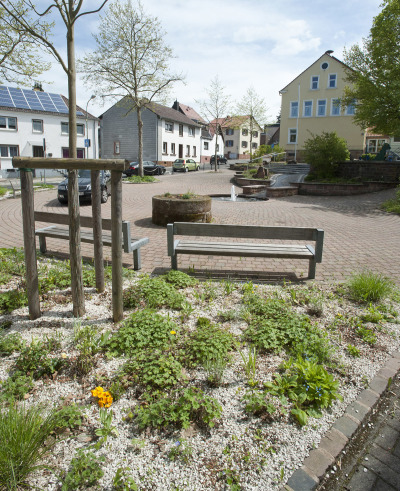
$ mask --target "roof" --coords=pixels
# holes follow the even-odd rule
[[[228,116],[224,118],[217,118],[210,122],[210,124],[215,126],[217,124],[221,126],[223,128],[236,128],[240,126],[246,122],[250,117],[251,116],[234,116],[232,117]]]
[[[34,90],[22,89],[0,85],[0,108],[3,110],[10,110],[29,113],[55,114],[68,116],[69,112],[69,99],[60,94],[46,92]],[[98,119],[78,106],[76,106],[77,113],[77,117],[94,119]]]
[[[146,105],[147,109],[148,109],[157,115],[161,118],[176,122],[182,123],[194,126],[200,127],[201,125],[195,122],[180,112],[174,109],[154,102],[151,102]]]
[[[171,107],[174,109],[181,112],[181,113],[185,115],[190,119],[197,122],[205,123],[204,119],[192,108],[191,107],[184,104],[180,103],[177,101],[175,101],[173,106]]]
[[[316,60],[304,70],[282,89],[278,92],[280,93],[286,90],[288,86],[292,84],[295,81],[312,66],[319,61],[325,56],[328,56],[336,61],[342,65],[347,69],[349,70],[353,70],[352,68],[347,65],[337,58],[331,55],[331,51],[327,51]]]

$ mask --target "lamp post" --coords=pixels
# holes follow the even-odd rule
[[[87,102],[86,107],[86,129],[87,149],[87,157],[85,158],[88,158],[88,152],[89,154],[88,148],[89,150],[88,125],[88,106],[91,100],[95,99],[96,97],[93,93]]]

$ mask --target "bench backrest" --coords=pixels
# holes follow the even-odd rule
[[[42,222],[59,224],[64,225],[69,225],[69,215],[65,214],[52,213],[50,212],[34,211],[34,217],[35,221]],[[80,226],[87,228],[93,228],[93,217],[80,216]],[[112,222],[111,219],[102,219],[102,230],[111,230],[111,226]]]

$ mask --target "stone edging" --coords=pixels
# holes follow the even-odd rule
[[[321,440],[317,448],[311,451],[308,457],[304,460],[303,465],[292,474],[287,483],[282,489],[288,491],[311,491],[316,489],[331,467],[335,464],[336,460],[346,447],[350,440],[362,427],[362,422],[366,419],[378,402],[380,398],[386,391],[388,387],[389,380],[394,378],[400,369],[400,352],[397,350],[381,369],[377,373],[370,383],[369,387],[361,392],[356,400],[349,404],[343,416],[339,418]]]

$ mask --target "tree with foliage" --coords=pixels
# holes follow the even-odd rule
[[[23,85],[31,85],[34,79],[50,68],[50,64],[43,61],[40,56],[39,48],[32,37],[25,31],[21,29],[20,25],[8,14],[4,8],[0,7],[0,83],[8,82]],[[29,9],[24,5],[23,1],[19,0],[14,2],[13,8],[19,12],[19,16],[25,16],[29,19]],[[52,28],[52,24],[42,22],[38,27],[44,34]]]
[[[215,136],[215,144],[214,155],[216,156],[218,152],[217,149],[218,136],[222,134],[221,123],[221,119],[225,117],[229,111],[230,105],[230,96],[225,94],[225,88],[221,83],[217,74],[211,81],[209,87],[205,89],[208,99],[201,101],[197,101],[200,107],[200,111],[213,129]],[[218,165],[218,160],[215,156],[214,166],[215,164],[215,171],[217,171]]]
[[[236,109],[237,114],[241,116],[248,116],[248,122],[250,134],[250,161],[253,157],[252,144],[253,137],[253,133],[258,127],[263,125],[266,121],[267,117],[267,108],[265,104],[265,100],[258,95],[254,89],[255,88],[250,87],[240,102],[237,104]]]
[[[349,50],[345,50],[344,55],[345,62],[351,69],[347,70],[347,76],[346,81],[352,84],[345,89],[345,94],[342,100],[343,106],[356,102],[356,112],[354,118],[355,122],[363,128],[374,128],[374,130],[383,134],[400,135],[400,0],[384,0],[382,12],[375,17],[368,38],[364,39],[361,47],[357,45],[352,46]]]
[[[322,135],[312,135],[312,138],[306,140],[304,144],[305,152],[305,161],[310,164],[311,168],[309,176],[311,180],[331,178],[334,177],[336,169],[336,162],[349,160],[350,154],[347,147],[347,143],[345,139],[338,136],[336,132],[322,132]]]
[[[253,155],[253,158],[259,158],[265,155],[277,153],[277,154],[281,153],[285,153],[285,150],[277,144],[272,147],[271,145],[260,145]]]
[[[62,67],[68,78],[68,94],[70,111],[69,112],[69,158],[77,158],[76,105],[76,75],[75,52],[75,24],[80,18],[100,11],[109,0],[102,0],[97,8],[83,12],[83,0],[54,0],[43,10],[39,11],[30,0],[22,0],[18,3],[13,0],[0,0],[0,6],[5,16],[11,20],[18,32],[29,37],[38,47],[50,53]],[[85,313],[82,272],[82,261],[80,245],[80,224],[79,201],[77,174],[77,170],[69,170],[68,177],[68,183],[70,226],[69,230],[70,238],[71,274],[73,280],[71,286],[75,317],[81,316]],[[62,54],[54,44],[51,38],[51,30],[45,19],[54,12],[60,16],[66,28],[67,48],[67,61],[63,58]]]
[[[168,72],[168,66],[172,56],[172,50],[164,41],[165,34],[158,19],[146,14],[139,0],[134,6],[130,0],[125,3],[121,3],[116,0],[101,19],[97,34],[93,36],[96,42],[96,49],[80,60],[80,71],[84,73],[84,80],[93,88],[94,93],[103,97],[123,98],[120,104],[127,106],[127,113],[135,109],[137,116],[139,152],[138,158],[139,164],[139,173],[143,178],[143,129],[142,112],[144,108],[151,107],[151,101],[163,102],[170,88],[174,82],[182,80],[182,76]]]

